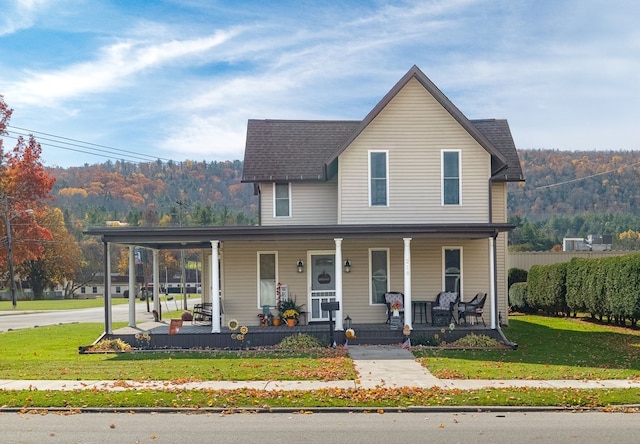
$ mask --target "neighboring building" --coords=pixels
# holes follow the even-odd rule
[[[335,316],[338,331],[346,314],[357,323],[382,323],[386,319],[383,293],[396,290],[405,293],[405,322],[411,327],[411,300],[434,300],[440,290],[460,291],[464,301],[481,291],[491,295],[485,308],[490,315],[492,329],[507,318],[507,232],[514,227],[507,223],[507,183],[524,180],[507,120],[470,120],[414,65],[362,121],[249,120],[242,181],[253,184],[260,201],[260,224],[254,227],[112,228],[92,228],[87,233],[101,235],[105,245],[114,242],[152,248],[203,248],[203,299],[211,301],[214,294],[220,294],[226,316],[252,326],[263,305],[275,306],[277,284],[286,285],[288,294],[306,307],[308,323],[327,321],[328,313],[321,310],[321,302],[338,301],[340,309]],[[215,304],[212,333],[221,331]]]
[[[582,238],[563,238],[563,251],[567,252],[576,251],[611,251],[613,240],[612,235],[588,235],[588,239]]]

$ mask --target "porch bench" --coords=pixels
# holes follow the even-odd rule
[[[212,322],[212,303],[201,303],[199,304],[195,304],[193,311],[193,322]]]

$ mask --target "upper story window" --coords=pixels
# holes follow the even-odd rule
[[[461,185],[461,172],[460,151],[456,150],[457,151],[442,151],[442,205],[460,205],[461,203],[460,193]]]
[[[370,151],[369,156],[370,202],[370,206],[388,206],[388,153],[385,151]]]
[[[291,215],[290,183],[274,183],[274,217],[290,217]]]

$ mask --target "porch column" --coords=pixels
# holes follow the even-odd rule
[[[211,291],[212,313],[212,333],[221,333],[220,312],[220,296],[219,273],[219,241],[217,240],[211,241],[212,248],[211,271]]]
[[[490,278],[491,312],[491,328],[496,330],[497,326],[497,319],[498,305],[496,287],[495,281],[496,275],[495,271],[496,269],[496,240],[494,236],[489,239],[489,251],[490,255],[489,266]]]
[[[404,318],[404,324],[409,326],[412,330],[412,306],[411,283],[412,282],[411,275],[411,256],[410,243],[413,238],[403,238],[404,244]]]
[[[129,320],[128,327],[136,327],[135,312],[136,308],[135,289],[135,283],[136,279],[135,270],[135,258],[134,247],[132,244],[129,248],[129,314]]]
[[[159,288],[160,284],[159,258],[159,252],[156,248],[152,250],[153,258],[153,295],[152,293],[153,301],[153,308],[159,316],[160,312]]]
[[[343,311],[343,278],[342,255],[342,238],[334,238],[335,246],[335,278],[336,296],[336,300],[339,304],[340,309],[335,312],[336,319],[335,320],[335,331],[343,331],[343,325],[342,315]]]
[[[105,326],[105,334],[113,334],[112,319],[112,309],[111,286],[111,278],[110,255],[110,245],[108,242],[104,242],[104,255],[103,253],[104,261],[104,292]]]

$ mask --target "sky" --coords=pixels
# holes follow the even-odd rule
[[[14,111],[4,149],[14,146],[17,134],[33,133],[42,146],[42,162],[47,166],[70,167],[114,161],[208,161],[243,160],[247,119],[332,119],[361,120],[413,65],[417,65],[469,119],[508,118],[517,148],[571,150],[640,149],[638,114],[640,107],[640,2],[633,0],[414,0],[398,1],[314,0],[0,0],[0,94]]]

